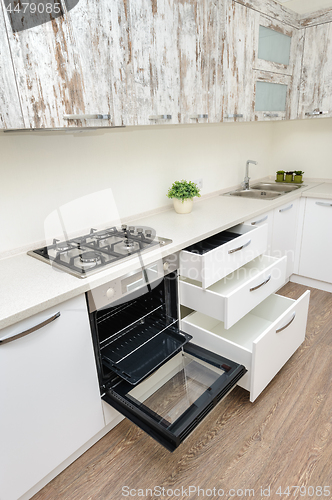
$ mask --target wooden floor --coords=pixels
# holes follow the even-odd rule
[[[311,298],[306,340],[254,403],[250,403],[247,391],[238,387],[210,413],[200,425],[174,453],[169,453],[126,419],[122,422],[36,495],[32,500],[115,500],[125,498],[225,498],[267,498],[275,499],[306,498],[332,498],[332,294],[311,288]],[[296,299],[308,288],[289,283],[278,293]],[[290,487],[289,496],[277,492],[287,493],[286,486]],[[159,487],[154,493],[144,490]],[[301,486],[298,492],[291,486]],[[122,487],[134,489],[129,497],[129,490]],[[261,487],[265,490],[262,496]]]

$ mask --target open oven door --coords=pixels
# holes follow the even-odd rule
[[[133,422],[170,451],[174,451],[179,445],[215,406],[221,399],[227,395],[247,371],[245,367],[220,356],[189,342],[184,345],[175,355],[141,382],[134,386],[124,379],[114,373],[113,379],[109,381],[103,399],[118,411]]]

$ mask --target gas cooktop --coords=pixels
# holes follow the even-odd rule
[[[136,253],[139,257],[140,254],[158,246],[163,246],[172,242],[172,240],[164,238],[157,237],[154,230],[148,227],[141,227],[122,225],[120,229],[115,227],[111,227],[101,230],[91,229],[89,234],[62,241],[54,239],[53,244],[28,252],[29,255],[40,259],[78,277],[83,278],[102,270],[106,267],[116,264],[125,259],[132,258]]]

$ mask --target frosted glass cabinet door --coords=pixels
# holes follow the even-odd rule
[[[285,111],[286,109],[287,85],[278,84],[276,83],[260,82],[256,82],[256,92],[255,111]]]
[[[291,113],[290,108],[290,98],[291,76],[259,71],[254,70],[255,86],[255,120],[279,120],[289,118]]]
[[[289,66],[290,54],[291,37],[279,32],[261,25],[259,25],[259,32],[258,58],[264,60],[286,65]]]

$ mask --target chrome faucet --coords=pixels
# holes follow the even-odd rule
[[[247,160],[246,165],[245,175],[244,180],[242,184],[242,186],[244,190],[248,190],[250,189],[249,182],[250,179],[249,174],[249,164],[252,164],[257,165],[258,162],[250,160]]]

